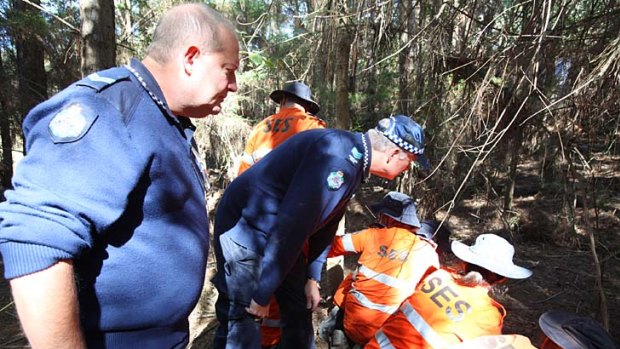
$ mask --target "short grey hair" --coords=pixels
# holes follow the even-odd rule
[[[373,128],[368,130],[368,134],[370,139],[372,149],[378,151],[383,152],[389,149],[396,148],[400,149],[399,147],[379,131]]]
[[[162,64],[169,61],[174,50],[187,44],[194,42],[200,45],[200,49],[210,52],[218,52],[222,50],[225,44],[222,40],[221,35],[222,30],[227,30],[236,35],[234,25],[221,14],[208,6],[204,4],[196,3],[187,3],[172,7],[160,19],[154,31],[152,41],[147,49],[147,55]]]

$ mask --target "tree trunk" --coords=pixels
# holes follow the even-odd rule
[[[0,90],[3,93],[0,93],[0,135],[2,142],[2,160],[0,164],[0,168],[1,180],[0,184],[1,188],[0,195],[0,201],[4,201],[3,191],[11,187],[11,179],[13,174],[12,165],[13,160],[12,157],[12,140],[10,127],[9,114],[7,110],[6,95],[7,88],[6,84],[7,78],[4,69],[2,58],[2,51],[0,48]]]
[[[504,194],[504,205],[503,209],[505,218],[510,216],[509,212],[512,210],[514,198],[514,193],[516,182],[516,178],[519,161],[519,155],[522,147],[523,129],[522,127],[516,127],[513,131],[513,136],[508,143],[510,155],[509,174],[508,178],[509,182],[506,187],[506,191]]]
[[[96,71],[116,66],[115,35],[114,0],[80,0],[81,34],[82,41],[81,58],[81,69],[83,76],[85,76]]]
[[[337,30],[337,38],[335,76],[336,98],[335,106],[336,118],[335,128],[347,129],[351,128],[350,105],[348,95],[349,90],[348,86],[349,78],[348,64],[349,66],[350,44],[351,44],[350,35],[346,27],[339,27]]]
[[[131,58],[132,54],[130,48],[131,47],[132,29],[133,22],[132,17],[132,7],[131,0],[120,0],[121,5],[120,10],[121,13],[120,18],[121,35],[120,40],[118,58],[120,64],[128,64]]]
[[[411,44],[399,53],[399,100],[397,113],[409,115],[410,111],[411,97],[411,92],[409,88],[409,79],[412,69]],[[408,43],[413,32],[415,19],[413,8],[413,4],[409,1],[401,1],[399,5],[399,12],[400,20],[399,27],[401,28],[400,35],[400,46],[402,47],[409,44]]]
[[[29,27],[25,24],[21,26],[13,26],[11,32],[15,47],[17,58],[18,94],[19,101],[18,106],[18,112],[22,118],[35,106],[47,98],[47,79],[44,67],[44,47],[40,33],[33,32],[32,28]],[[19,0],[13,0],[13,7],[20,18],[20,22],[25,23],[43,21],[40,14],[36,8]],[[32,0],[33,4],[40,5],[40,0]]]

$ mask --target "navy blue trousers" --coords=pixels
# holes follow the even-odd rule
[[[213,347],[217,349],[260,349],[260,322],[245,311],[249,305],[255,290],[260,270],[260,264],[262,256],[238,244],[223,234],[215,238],[214,245],[218,269],[212,281],[219,293],[216,305],[216,314],[219,324],[214,340]],[[304,288],[307,280],[305,257],[301,254],[282,283],[276,290],[275,294],[280,310],[282,329],[282,336],[279,348],[314,349],[314,337],[312,325],[312,312],[306,309],[306,301]]]

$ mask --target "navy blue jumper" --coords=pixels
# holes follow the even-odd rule
[[[272,295],[276,295],[282,318],[282,348],[310,348],[314,346],[310,311],[306,309],[304,287],[308,277],[318,280],[330,245],[349,201],[369,173],[370,155],[370,142],[367,135],[332,129],[304,131],[288,139],[232,182],[225,191],[217,207],[214,231],[214,246],[218,269],[213,281],[219,292],[216,308],[219,323],[214,348],[260,348],[259,325],[245,310],[253,298],[259,305],[267,305]],[[307,240],[309,246],[308,261],[304,261],[302,247]]]
[[[25,119],[23,127],[26,138],[27,154],[18,166],[13,179],[14,190],[6,191],[7,201],[0,204],[0,250],[4,258],[5,278],[11,279],[46,269],[60,260],[73,259],[76,272],[81,321],[88,348],[184,348],[188,340],[188,316],[198,300],[203,285],[209,244],[208,218],[205,203],[205,178],[192,149],[194,127],[186,117],[175,117],[167,107],[162,92],[148,70],[138,60],[132,60],[131,66],[114,68],[93,74],[75,83],[32,110]]]

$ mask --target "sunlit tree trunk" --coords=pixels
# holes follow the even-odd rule
[[[412,66],[411,46],[409,42],[410,38],[414,35],[415,14],[413,10],[413,5],[411,0],[408,0],[399,2],[399,13],[400,21],[399,25],[400,35],[400,45],[402,50],[399,54],[399,98],[396,113],[409,114],[412,95],[409,87],[410,83],[409,78],[411,74]]]
[[[81,58],[81,71],[84,76],[96,71],[115,66],[116,62],[114,4],[114,0],[80,0],[81,32],[82,41]]]
[[[132,56],[131,49],[130,51],[131,46],[132,28],[133,24],[132,17],[132,7],[131,0],[119,0],[120,16],[120,28],[121,33],[118,57],[117,57],[120,64],[128,64]]]

